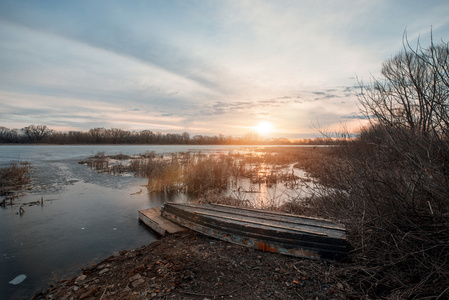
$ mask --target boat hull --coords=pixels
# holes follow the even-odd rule
[[[261,250],[299,257],[324,260],[343,260],[347,255],[347,247],[346,236],[344,227],[329,221],[260,210],[209,204],[184,204],[166,203],[161,210],[162,216],[171,221],[202,234],[241,245]]]

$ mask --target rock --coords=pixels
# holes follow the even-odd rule
[[[136,280],[131,283],[132,287],[135,288],[141,284],[145,282],[145,280],[141,278],[137,280]]]
[[[79,300],[85,299],[95,295],[94,294],[101,288],[97,287],[91,287],[89,290],[84,293],[80,295]]]
[[[106,268],[102,269],[99,273],[99,275],[101,275],[108,272],[109,270],[109,268]]]
[[[82,274],[76,278],[75,283],[76,284],[78,284],[83,281],[87,278],[87,275]]]
[[[142,278],[141,274],[138,273],[129,278],[129,281],[132,282],[134,281]]]

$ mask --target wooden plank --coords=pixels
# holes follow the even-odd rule
[[[334,237],[341,238],[345,236],[345,231],[339,228],[333,228],[325,224],[314,223],[308,222],[304,222],[304,219],[300,216],[284,218],[282,215],[276,216],[264,214],[263,212],[251,213],[252,214],[245,213],[241,213],[238,211],[232,211],[220,210],[215,208],[211,209],[208,207],[201,207],[200,211],[204,213],[209,213],[218,217],[233,217],[238,218],[243,221],[244,220],[250,223],[270,224],[270,226],[297,231],[295,230],[312,233],[310,234],[326,235],[330,237]]]
[[[238,218],[227,216],[222,216],[196,211],[194,211],[195,213],[206,216],[215,217],[219,217],[223,219],[231,220],[236,221],[245,222],[250,224],[261,225],[269,226],[273,228],[280,229],[296,231],[302,233],[310,234],[315,235],[328,236],[327,234],[319,232],[315,232],[306,230],[299,229],[292,227],[282,226],[276,225],[272,223],[262,222],[258,221],[258,222],[247,219]]]
[[[285,223],[291,223],[295,225],[303,225],[320,228],[326,231],[330,230],[339,235],[338,230],[340,234],[344,234],[345,230],[343,226],[338,225],[329,220],[296,215],[273,211],[264,210],[251,208],[239,207],[217,204],[187,204],[183,203],[181,204],[167,203],[170,205],[182,206],[192,208],[198,208],[205,210],[244,216],[253,218],[262,219]]]
[[[278,228],[273,228],[270,224],[250,223],[245,222],[245,220],[239,221],[219,217],[207,216],[196,213],[194,211],[178,205],[165,205],[162,214],[165,217],[169,219],[168,215],[175,215],[181,218],[207,226],[218,228],[220,227],[224,228],[226,227],[228,231],[232,231],[237,234],[239,232],[246,235],[256,234],[257,235],[265,235],[267,239],[275,239],[280,238],[286,240],[290,240],[292,244],[297,242],[302,243],[306,242],[309,243],[325,245],[331,245],[339,247],[346,247],[346,240],[343,238],[332,237],[326,236],[309,234],[301,231],[285,230]],[[171,220],[177,222],[177,220]]]
[[[186,228],[179,225],[161,216],[161,207],[157,207],[143,210],[139,210],[139,219],[145,224],[153,230],[162,236],[164,236],[167,234],[171,234],[187,230]]]
[[[211,206],[207,204],[203,205],[182,204],[166,203],[165,206],[168,209],[176,209],[178,213],[187,212],[193,213],[198,212],[196,215],[200,215],[202,213],[212,215],[219,218],[239,218],[234,220],[236,221],[269,226],[274,229],[276,227],[280,229],[282,228],[286,230],[297,231],[317,235],[327,235],[327,237],[340,240],[345,239],[346,232],[340,228],[332,228],[326,224],[323,227],[316,223],[311,225],[310,222],[303,223],[303,216],[289,216],[288,221],[281,216],[265,218],[266,215],[262,210],[248,215],[244,214],[240,214],[238,208],[234,210],[225,209],[221,210],[219,207]]]
[[[329,227],[333,229],[344,230],[345,230],[343,227],[330,220],[319,218],[314,217],[300,216],[283,212],[266,210],[246,207],[239,207],[221,204],[212,203],[209,205],[219,207],[223,207],[236,210],[237,209],[241,211],[245,211],[258,213],[262,213],[268,215],[273,215],[277,216],[286,217],[300,218],[304,220],[308,220],[318,222],[324,224],[328,224]]]

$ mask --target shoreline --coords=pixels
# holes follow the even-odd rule
[[[36,292],[32,299],[172,299],[231,298],[238,299],[286,299],[290,298],[337,299],[359,298],[364,297],[350,285],[344,271],[345,264],[304,259],[267,252],[241,246],[208,237],[189,231],[163,237],[152,243],[133,250],[122,251],[103,260],[97,264],[83,268],[78,276],[63,280],[43,291]]]

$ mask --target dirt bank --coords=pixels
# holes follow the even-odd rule
[[[79,276],[65,280],[43,292],[36,293],[33,299],[182,299],[218,299],[222,298],[247,299],[356,299],[364,298],[351,286],[350,279],[345,277],[345,264],[315,261],[259,251],[206,237],[192,232],[184,232],[163,238],[152,244],[130,251],[123,251],[116,255],[108,258],[96,265],[83,269]]]

